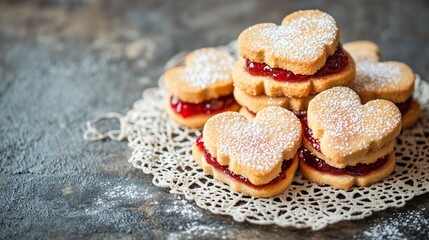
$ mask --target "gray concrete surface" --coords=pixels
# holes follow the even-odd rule
[[[155,86],[163,65],[170,57],[180,51],[229,43],[242,29],[259,22],[280,22],[284,15],[298,9],[318,8],[333,14],[341,29],[342,41],[369,39],[380,44],[384,58],[406,62],[425,79],[429,79],[429,1],[416,1],[314,1],[162,1],[40,0],[36,1],[0,1],[0,239],[73,239],[77,238],[110,239],[122,238],[129,239],[218,239],[429,239],[429,195],[425,194],[410,201],[402,208],[384,210],[360,221],[344,221],[315,232],[307,229],[281,228],[274,226],[258,226],[247,223],[236,223],[229,217],[215,215],[199,208],[194,203],[151,185],[151,177],[132,167],[127,161],[131,153],[126,142],[103,141],[87,142],[82,139],[86,121],[106,112],[115,111],[125,113],[140,96],[145,88]]]

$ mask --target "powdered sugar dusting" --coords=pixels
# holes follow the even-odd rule
[[[183,77],[184,81],[192,87],[201,88],[205,88],[209,86],[218,82],[226,82],[231,81],[231,72],[234,62],[234,58],[227,52],[219,49],[213,48],[203,48],[195,51],[191,53],[191,57],[187,59],[186,65],[183,70],[184,75]]]
[[[415,197],[429,191],[429,157],[428,148],[429,120],[428,116],[429,100],[429,84],[417,77],[415,88],[415,98],[421,103],[423,112],[419,121],[414,127],[403,132],[399,137],[397,144],[395,174],[391,175],[382,182],[365,188],[354,188],[348,191],[319,186],[298,175],[289,189],[275,198],[251,198],[232,191],[229,186],[211,177],[206,177],[191,155],[191,147],[195,142],[195,136],[201,132],[181,127],[165,116],[163,100],[166,94],[164,87],[145,90],[143,98],[134,104],[134,108],[124,117],[124,121],[130,123],[125,126],[124,131],[130,146],[134,150],[129,162],[144,173],[153,175],[152,184],[163,188],[168,187],[171,193],[180,195],[195,201],[204,216],[218,214],[228,216],[221,221],[235,226],[226,227],[227,224],[218,224],[205,217],[201,219],[189,220],[179,223],[182,228],[176,229],[170,228],[170,234],[164,237],[168,239],[200,238],[205,239],[214,238],[218,239],[224,235],[228,238],[240,238],[234,227],[243,222],[249,222],[253,224],[271,225],[265,228],[277,231],[279,227],[297,228],[294,233],[307,233],[312,230],[320,230],[327,226],[342,221],[347,221],[367,218],[365,221],[371,225],[364,235],[357,235],[352,239],[399,239],[393,236],[416,236],[425,239],[429,234],[427,226],[428,209],[416,210],[423,206],[417,206],[415,211],[398,210],[403,213],[390,217],[389,213],[373,218],[367,216],[390,207],[402,207],[405,203],[413,205],[417,202],[407,202]],[[297,229],[309,227],[306,231]],[[363,221],[351,224],[358,225]],[[395,209],[389,211],[394,214]],[[341,226],[350,224],[345,222]],[[395,234],[388,234],[392,230]],[[319,233],[314,231],[315,236]]]
[[[350,85],[351,88],[358,92],[363,91],[370,91],[379,90],[384,88],[388,88],[394,90],[398,88],[397,84],[401,82],[402,76],[400,67],[392,63],[385,63],[366,61],[361,62],[356,62],[356,78]]]
[[[193,239],[197,238],[198,239],[229,239],[226,235],[226,229],[222,225],[218,226],[207,225],[196,222],[191,222],[193,223],[188,223],[179,229],[181,231],[172,233],[169,234],[166,239],[170,240]]]
[[[279,107],[269,107],[260,111],[254,121],[249,123],[237,113],[235,117],[231,119],[230,114],[220,114],[216,116],[216,125],[211,125],[216,127],[218,148],[218,155],[226,155],[247,167],[256,171],[269,171],[284,159],[284,154],[298,144],[301,132],[301,128],[298,119],[289,111]]]
[[[338,28],[334,19],[329,15],[325,13],[314,14],[312,11],[299,17],[291,20],[280,26],[273,24],[267,25],[267,27],[253,31],[252,38],[252,44],[258,48],[267,50],[277,58],[287,58],[293,61],[308,61],[317,60],[324,51],[325,46],[330,45],[334,42],[337,37],[338,32]]]
[[[203,214],[199,208],[195,207],[195,205],[191,203],[187,200],[180,197],[178,197],[178,199],[173,201],[171,205],[166,211],[166,213],[175,216],[179,215],[183,218],[187,218],[187,219],[196,221],[201,219],[203,216]]]
[[[371,51],[367,49],[359,49],[359,51],[353,51],[353,52],[345,47],[346,46],[343,46],[352,56],[355,61],[355,62],[370,61],[374,62],[378,62],[380,57],[379,58],[378,54],[373,51]]]
[[[286,98],[280,97],[271,97],[267,96],[267,105],[270,106],[280,106],[284,103]]]
[[[323,131],[323,139],[327,139],[328,147],[336,150],[345,155],[351,154],[355,151],[367,148],[373,143],[379,141],[384,137],[399,127],[401,120],[401,115],[398,109],[392,103],[382,100],[377,100],[369,102],[365,105],[361,105],[358,95],[353,91],[346,87],[336,87],[323,92],[317,96],[310,102],[309,109],[310,114],[308,119],[310,127],[313,128],[318,124]],[[325,141],[321,141],[322,149]]]
[[[117,185],[114,187],[109,187],[110,183],[106,184],[107,191],[101,194],[95,198],[93,206],[89,207],[85,209],[85,215],[97,215],[108,210],[116,207],[131,202],[129,201],[138,203],[144,201],[148,202],[153,200],[156,196],[150,193],[148,189],[141,186],[136,185],[132,184],[128,185]]]

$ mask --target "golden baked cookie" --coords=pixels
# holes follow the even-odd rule
[[[329,185],[334,188],[339,189],[347,190],[351,189],[354,185],[362,187],[371,185],[383,179],[388,176],[393,172],[395,165],[395,157],[393,151],[386,156],[383,164],[372,171],[368,173],[363,175],[357,174],[353,174],[353,170],[351,171],[344,171],[344,174],[333,173],[325,171],[321,171],[311,166],[300,156],[300,161],[299,165],[300,171],[307,179],[320,185]]]
[[[248,108],[243,106],[239,111],[240,114],[245,117],[249,120],[253,120],[255,118],[256,114],[248,109]],[[293,112],[297,117],[301,117],[306,115],[306,111],[301,111],[297,112]]]
[[[269,23],[258,24],[248,28],[240,34],[237,42],[239,53],[242,58],[234,66],[233,73],[234,85],[249,95],[259,95],[263,94],[272,97],[304,98],[332,87],[346,85],[355,78],[355,67],[353,59],[339,44],[339,30],[334,19],[329,15],[318,10],[307,10],[295,12],[285,17],[280,25]]]
[[[381,58],[380,49],[376,43],[369,41],[362,40],[358,41],[354,41],[343,44],[343,48],[351,54],[353,58],[356,62],[367,61],[372,61],[377,62],[381,60]]]
[[[410,106],[409,107],[406,112],[402,114],[402,129],[405,129],[413,127],[415,125],[419,118],[421,110],[420,105],[418,102],[413,99]]]
[[[193,51],[186,56],[185,65],[171,69],[164,74],[165,84],[168,92],[166,100],[166,105],[167,113],[177,122],[182,125],[193,128],[202,128],[208,119],[218,113],[225,111],[238,111],[240,107],[235,100],[233,96],[233,84],[231,76],[231,69],[235,59],[226,51],[216,48],[204,48]]]
[[[284,174],[284,178],[280,179],[274,183],[270,183],[262,186],[254,186],[241,182],[227,174],[223,171],[216,168],[207,162],[204,156],[204,152],[200,149],[194,143],[192,150],[193,157],[199,166],[201,166],[206,173],[213,176],[217,180],[226,184],[230,186],[233,191],[242,193],[256,197],[260,197],[265,198],[275,196],[283,192],[292,182],[296,171],[298,167],[298,157],[296,154],[291,161],[291,165],[285,170]]]
[[[328,56],[333,55],[336,50],[339,43],[339,30],[335,21],[331,16],[318,10],[306,10],[295,12],[285,17],[280,26],[272,23],[264,23],[255,25],[248,28],[241,33],[238,38],[238,49],[241,56],[256,62],[263,62],[274,68],[280,68],[289,70],[296,74],[311,75],[315,73],[324,66]]]
[[[255,188],[273,187],[272,183],[283,182],[279,188],[275,187],[276,191],[271,191],[266,192],[262,195],[266,197],[274,195],[288,187],[294,175],[295,162],[297,161],[295,157],[296,152],[301,144],[301,125],[299,119],[291,112],[283,108],[277,107],[268,107],[258,112],[254,120],[250,122],[244,117],[237,113],[233,112],[227,112],[216,115],[208,120],[204,127],[202,138],[199,139],[196,144],[203,142],[203,150],[200,145],[199,151],[206,151],[205,160],[215,161],[211,166],[223,166],[225,171],[229,171],[235,176],[239,175],[242,183]],[[213,174],[216,179],[220,174],[214,174],[212,170],[205,165],[206,162],[199,159],[195,159],[209,174]],[[194,158],[201,158],[201,153],[195,152],[198,148],[194,147]],[[233,190],[241,191],[247,194],[251,194],[254,192],[246,192],[235,187],[234,186]],[[231,184],[222,177],[221,181]],[[209,153],[210,159],[206,158]],[[284,175],[285,171],[290,174]],[[286,177],[288,180],[281,180]],[[277,178],[283,176],[280,180]]]
[[[240,114],[250,121],[254,119],[256,115],[257,114],[250,111],[250,110],[245,107],[241,107],[239,111],[239,115]]]
[[[374,43],[367,41],[357,41],[344,44],[344,48],[348,50],[356,61],[356,79],[349,84],[348,86],[358,93],[363,103],[367,102],[374,99],[383,99],[391,101],[396,104],[401,111],[402,115],[402,129],[411,127],[417,122],[420,112],[420,105],[412,98],[416,76],[412,69],[407,65],[403,63],[394,61],[384,62],[380,62],[380,51],[378,46]]]
[[[300,170],[307,179],[321,185],[329,185],[334,188],[347,190],[354,186],[368,186],[381,180],[392,173],[395,165],[394,147],[396,139],[400,132],[401,126],[401,114],[399,110],[392,102],[384,100],[373,100],[362,105],[358,95],[348,87],[334,87],[319,94],[310,101],[306,115],[300,118],[303,130],[303,146],[298,152],[300,162]]]
[[[402,103],[412,96],[414,88],[415,74],[409,66],[403,63],[394,61],[386,62],[381,62],[364,61],[356,63],[356,79],[351,82],[348,86],[358,93],[363,103],[367,102],[374,99],[382,99],[391,101],[395,103]]]
[[[236,100],[240,105],[245,107],[252,112],[255,113],[259,112],[262,109],[269,106],[276,106],[285,108],[294,112],[306,111],[308,106],[309,101],[316,95],[311,95],[307,97],[303,98],[298,98],[276,97],[271,97],[264,95],[259,95],[255,96],[249,95],[240,89],[235,87],[234,92],[234,96]]]
[[[165,84],[169,93],[185,102],[192,103],[198,103],[223,96],[231,94],[233,90],[233,84],[231,74],[231,70],[235,60],[228,52],[217,48],[204,48],[193,51],[186,56],[185,66],[181,66],[168,70],[164,75]]]
[[[368,152],[372,151],[376,151],[382,148],[388,143],[394,141],[400,133],[401,127],[401,114],[399,110],[392,102],[384,100],[374,100],[362,105],[358,96],[352,89],[345,87],[334,87],[319,94],[310,101],[307,113],[308,126],[311,130],[313,135],[319,142],[321,151],[325,157],[324,159],[329,165],[341,168],[351,164],[356,164],[356,159],[363,159]]]
[[[349,163],[347,165],[341,164],[337,164],[334,162],[328,160],[330,166],[339,168],[343,168],[346,166],[354,166],[360,163],[368,164],[376,162],[379,158],[381,158],[394,151],[394,149],[395,141],[390,141],[392,142],[387,143],[378,149],[376,150],[372,150],[366,153],[362,158],[350,159]],[[321,152],[320,152],[314,148],[310,141],[304,137],[302,146],[306,149],[310,151],[311,153],[312,154],[326,162],[327,157]]]

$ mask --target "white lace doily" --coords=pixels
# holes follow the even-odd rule
[[[396,167],[394,173],[381,182],[365,188],[354,188],[348,191],[338,190],[328,187],[319,186],[305,179],[298,171],[292,184],[285,192],[276,197],[267,199],[250,197],[230,191],[229,187],[205,174],[192,158],[191,147],[200,132],[179,126],[167,116],[164,106],[165,91],[161,79],[159,88],[152,88],[144,91],[143,98],[135,103],[132,110],[123,117],[114,113],[103,115],[97,119],[88,123],[88,129],[84,137],[90,140],[109,138],[116,140],[127,139],[130,147],[134,150],[129,161],[134,167],[142,169],[144,173],[153,175],[153,184],[160,187],[170,188],[171,193],[184,195],[188,199],[194,200],[197,205],[216,214],[231,215],[235,221],[246,221],[257,224],[275,224],[281,226],[292,226],[298,228],[310,227],[314,230],[321,229],[328,225],[342,220],[361,219],[375,211],[379,211],[391,207],[400,207],[415,196],[429,191],[429,84],[417,78],[414,97],[421,103],[422,110],[421,118],[414,128],[403,131],[396,144]],[[98,132],[94,127],[95,122],[108,118],[120,118],[121,129],[105,133]],[[179,54],[166,64],[166,69],[181,63],[184,54]],[[225,47],[234,52],[233,43]]]

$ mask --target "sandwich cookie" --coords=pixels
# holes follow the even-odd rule
[[[281,107],[267,107],[257,113],[254,121],[249,121],[238,113],[232,112],[227,112],[216,115],[208,120],[204,127],[202,135],[196,141],[192,148],[193,158],[203,169],[207,173],[211,175],[216,179],[229,185],[233,191],[257,197],[272,197],[282,192],[291,184],[298,166],[297,150],[301,144],[301,125],[299,119],[291,112]]]
[[[348,86],[358,93],[363,103],[367,102],[374,99],[384,99],[392,102],[400,109],[402,116],[402,127],[407,128],[412,127],[417,121],[420,114],[420,105],[413,97],[414,85],[416,77],[412,69],[407,65],[401,62],[394,61],[380,62],[380,55],[378,46],[374,43],[366,41],[357,41],[345,44],[343,48],[347,49],[356,60],[356,79],[349,84]]]
[[[362,186],[367,186],[377,182],[391,174],[395,166],[394,143],[401,130],[401,114],[399,110],[392,102],[384,100],[373,100],[362,105],[359,97],[352,89],[345,87],[335,87],[319,94],[310,101],[306,117],[301,118],[303,130],[303,147],[299,150],[300,170],[307,179],[322,185],[330,185],[335,188],[349,190],[353,185]]]
[[[241,59],[236,62],[233,69],[233,77],[235,86],[248,94],[253,96],[263,94],[272,97],[304,98],[335,86],[345,85],[355,78],[355,65],[353,59],[341,46],[339,39],[339,30],[334,19],[329,15],[318,10],[306,10],[292,13],[284,18],[281,26],[270,23],[263,23],[252,26],[243,31],[238,38],[238,48]]]
[[[192,52],[186,56],[185,62],[185,66],[181,66],[171,69],[164,74],[165,83],[168,93],[166,101],[166,107],[169,114],[175,121],[182,125],[193,128],[202,128],[207,120],[212,116],[218,113],[226,111],[238,111],[240,107],[233,97],[233,82],[231,76],[231,70],[235,59],[227,52],[216,48],[203,48]]]

